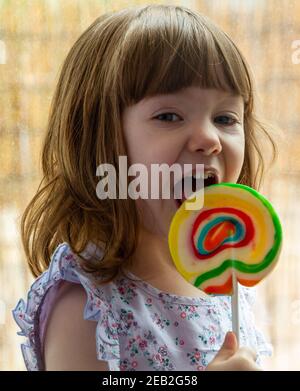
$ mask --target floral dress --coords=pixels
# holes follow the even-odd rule
[[[26,341],[20,345],[27,371],[40,371],[45,370],[43,359],[44,332],[50,310],[55,304],[55,298],[62,284],[66,281],[82,285],[88,295],[83,314],[84,320],[97,322],[95,340],[97,356],[98,360],[107,360],[110,371],[138,371],[142,370],[157,371],[202,371],[214,357],[222,345],[226,332],[231,329],[231,296],[187,297],[166,293],[145,282],[129,272],[106,285],[95,280],[80,267],[76,257],[67,243],[61,243],[54,252],[48,269],[36,279],[30,288],[27,297],[27,303],[21,298],[12,312],[15,320],[21,330],[18,335],[26,337]],[[261,355],[271,355],[272,347],[256,328],[251,307],[254,302],[255,289],[242,287],[239,291],[240,313],[240,345],[252,347],[257,353],[257,363],[260,364]],[[101,251],[91,241],[83,253],[85,257],[95,251]]]

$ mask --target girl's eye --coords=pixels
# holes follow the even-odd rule
[[[239,122],[236,118],[226,115],[221,115],[215,118],[215,122],[225,126],[231,126]],[[176,117],[180,120],[180,116],[175,113],[168,112],[166,113],[162,113],[153,118],[164,122],[176,122],[175,116]]]
[[[164,122],[176,122],[172,120],[172,116],[175,116],[179,118],[179,116],[177,114],[173,113],[162,113],[155,117],[154,118]]]
[[[239,122],[237,119],[230,116],[225,115],[221,115],[217,117],[216,117],[215,121],[220,124],[222,125],[229,126],[233,125]]]

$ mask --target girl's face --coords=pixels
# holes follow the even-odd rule
[[[122,121],[128,155],[129,164],[140,163],[146,165],[150,177],[152,163],[160,164],[165,163],[171,166],[175,163],[179,163],[183,170],[183,165],[189,163],[194,169],[196,164],[204,164],[204,170],[214,171],[217,177],[217,182],[236,182],[240,174],[244,158],[244,129],[243,125],[244,105],[242,97],[224,91],[213,89],[204,89],[192,86],[171,94],[144,98],[136,104],[126,108],[122,115]],[[174,199],[147,199],[141,199],[135,200],[141,213],[144,228],[153,233],[167,237],[171,220],[178,207]]]

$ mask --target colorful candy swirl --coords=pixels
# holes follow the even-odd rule
[[[199,211],[187,210],[184,202],[177,211],[171,223],[169,234],[169,247],[174,262],[177,269],[186,280],[207,293],[220,294],[232,294],[232,274],[233,268],[240,284],[247,286],[254,286],[266,276],[274,267],[278,259],[282,240],[282,231],[279,219],[270,202],[259,193],[248,186],[228,183],[223,183],[205,188],[203,208]]]

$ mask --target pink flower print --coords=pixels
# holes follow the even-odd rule
[[[212,344],[214,344],[216,341],[215,337],[213,336],[212,335],[209,339],[209,342]]]
[[[158,353],[154,355],[154,360],[157,361],[162,362],[163,360],[163,359],[160,353]]]
[[[98,308],[102,307],[101,306],[101,300],[97,299],[95,301],[95,306]]]
[[[128,367],[128,360],[127,358],[123,360],[120,364],[120,371],[123,371],[121,370],[125,371]]]
[[[119,292],[122,294],[126,293],[125,292],[125,291],[124,287],[118,287]]]
[[[127,317],[128,320],[132,320],[133,318],[133,313],[132,312],[128,312]]]
[[[193,352],[191,353],[187,353],[187,357],[189,357],[191,361],[191,365],[198,365],[199,363],[199,361],[201,357],[201,351],[200,353],[199,349],[195,348]]]
[[[128,344],[129,349],[132,345],[134,341],[134,339],[130,339],[128,343]]]
[[[191,306],[190,309],[191,312],[195,312],[196,309],[195,306]]]
[[[197,361],[199,360],[201,355],[199,351],[198,351],[196,352],[195,352],[194,356]]]
[[[186,312],[183,312],[180,314],[181,318],[185,319],[186,317]]]
[[[132,367],[135,368],[139,365],[138,364],[137,361],[133,361],[132,363]]]
[[[205,367],[200,365],[198,367],[197,365],[197,370],[200,371],[204,371],[205,369]]]
[[[151,304],[152,303],[152,299],[150,298],[148,298],[147,301],[148,304]]]
[[[166,346],[161,346],[158,351],[159,351],[159,352],[162,356],[166,356],[167,355],[167,351]]]
[[[175,328],[176,326],[177,328],[179,324],[176,320],[174,323]]]
[[[184,345],[184,340],[181,339],[179,342],[180,345]]]
[[[139,342],[139,347],[143,350],[146,346],[147,348],[147,341],[145,340],[141,340],[143,341]]]

